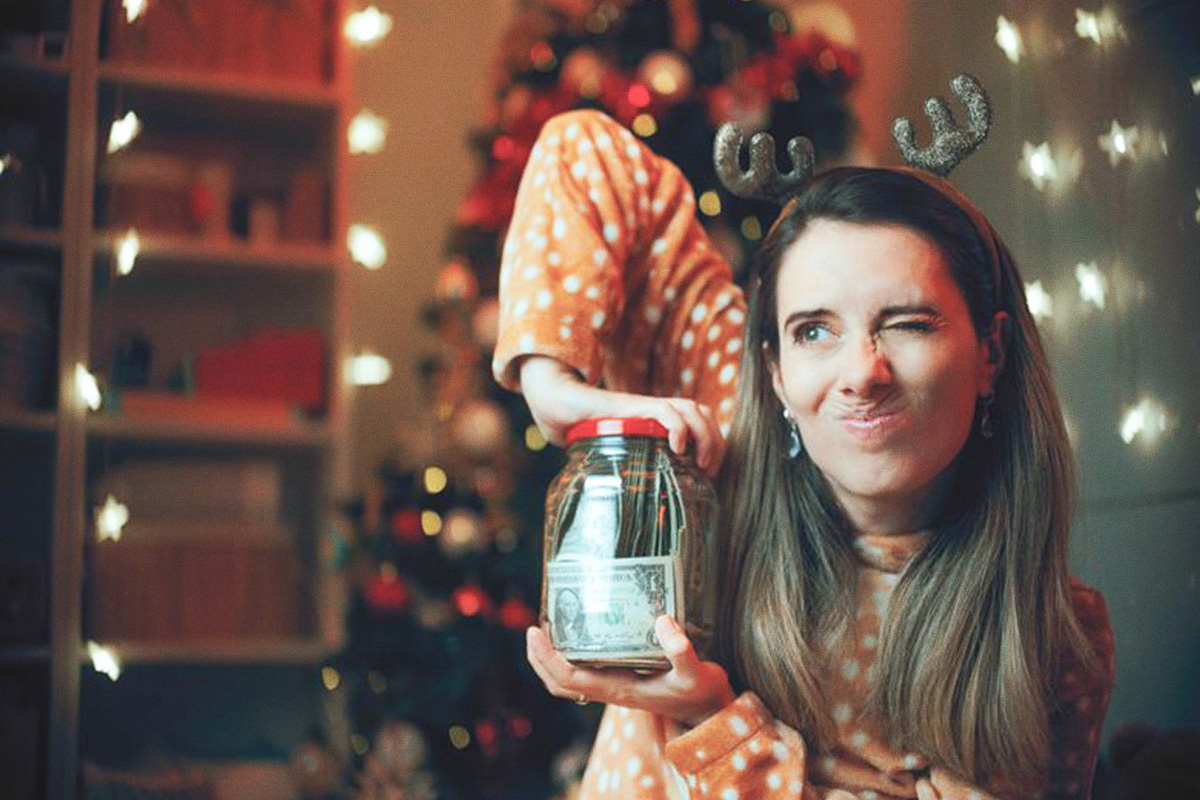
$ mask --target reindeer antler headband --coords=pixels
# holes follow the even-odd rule
[[[951,80],[951,87],[967,109],[967,128],[958,126],[946,101],[940,97],[929,98],[924,106],[934,135],[933,143],[924,149],[916,146],[914,124],[905,116],[893,122],[893,135],[907,164],[943,177],[983,143],[990,129],[991,109],[986,93],[976,78],[962,73]],[[792,169],[786,173],[780,173],[774,157],[774,138],[768,133],[756,133],[749,143],[750,167],[745,171],[738,161],[745,134],[735,125],[727,122],[718,131],[714,144],[714,161],[717,173],[723,184],[736,196],[781,204],[812,175],[815,162],[812,142],[800,135],[789,140],[787,150],[792,162]]]

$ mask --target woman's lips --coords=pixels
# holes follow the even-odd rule
[[[904,420],[904,413],[902,409],[881,409],[876,411],[852,413],[841,416],[840,421],[850,434],[863,438],[870,438],[887,434],[900,427]]]

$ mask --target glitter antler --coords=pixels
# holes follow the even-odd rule
[[[725,123],[718,131],[714,144],[714,162],[717,174],[727,189],[738,197],[782,204],[788,194],[798,188],[813,172],[815,160],[813,146],[809,139],[799,136],[790,139],[786,148],[793,165],[788,173],[780,173],[774,158],[775,142],[770,134],[761,132],[754,135],[749,144],[750,168],[743,171],[738,160],[744,138],[742,131],[733,123]]]
[[[912,166],[929,171],[944,177],[959,163],[981,145],[988,135],[991,122],[991,108],[986,94],[978,80],[968,74],[960,74],[951,81],[951,87],[967,109],[968,125],[965,129],[958,126],[946,101],[940,97],[933,97],[926,101],[925,110],[934,134],[934,142],[927,148],[916,148],[914,125],[908,117],[897,118],[893,124],[893,135],[906,162]]]

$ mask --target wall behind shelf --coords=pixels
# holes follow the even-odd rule
[[[355,266],[351,340],[355,348],[369,347],[391,359],[395,371],[389,384],[359,390],[354,407],[354,485],[359,487],[393,445],[397,424],[415,415],[421,401],[415,370],[420,358],[438,342],[420,325],[420,308],[432,297],[435,278],[443,260],[443,245],[458,204],[476,175],[477,163],[467,145],[467,133],[483,113],[492,56],[512,13],[513,0],[417,0],[405,3],[380,3],[381,9],[393,14],[394,28],[376,47],[350,51],[355,88],[353,109],[368,108],[391,121],[387,143],[381,154],[350,156],[350,221],[376,225],[390,248],[388,262],[376,273]]]

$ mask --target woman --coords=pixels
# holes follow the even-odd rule
[[[749,307],[695,219],[691,188],[677,171],[600,113],[575,111],[547,123],[523,180],[501,270],[502,322],[494,369],[502,384],[520,389],[553,442],[575,421],[596,416],[649,416],[665,424],[676,451],[693,442],[700,465],[714,469],[730,436],[720,475],[724,514],[713,660],[701,660],[680,628],[664,616],[655,627],[673,668],[655,677],[574,668],[554,652],[542,630],[529,630],[529,659],[548,688],[558,696],[609,703],[583,784],[583,797],[720,797],[887,798],[1088,797],[1099,731],[1112,683],[1111,634],[1101,596],[1066,575],[1066,547],[1072,495],[1071,457],[1040,344],[1008,252],[980,212],[943,180],[912,170],[837,169],[807,179],[767,236],[757,258]]]

